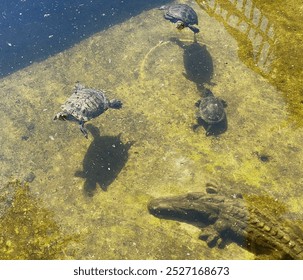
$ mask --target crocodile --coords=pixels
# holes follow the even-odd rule
[[[272,215],[263,213],[256,206],[250,205],[243,199],[242,195],[219,195],[214,189],[207,187],[206,193],[200,192],[196,192],[178,196],[170,197],[156,198],[151,200],[148,205],[148,209],[151,214],[159,218],[175,220],[192,224],[202,229],[202,233],[200,239],[206,241],[209,247],[213,247],[224,248],[228,242],[236,242],[237,244],[255,254],[257,259],[303,259],[303,240],[294,232],[292,232],[279,224],[277,218]]]

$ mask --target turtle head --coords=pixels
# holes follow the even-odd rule
[[[64,121],[67,120],[67,116],[69,116],[67,114],[63,112],[61,112],[57,113],[54,117],[54,120],[60,120]]]
[[[180,30],[184,29],[185,27],[184,23],[181,21],[177,21],[176,26],[177,29]]]

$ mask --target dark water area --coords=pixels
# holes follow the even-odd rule
[[[169,1],[159,0],[155,1],[141,0],[113,0],[109,1],[95,0],[71,0],[61,1],[45,0],[41,1],[29,0],[1,0],[0,29],[0,49],[1,53],[0,64],[0,76],[5,76],[31,64],[45,59],[50,56],[66,49],[97,32],[99,32],[109,27],[122,22],[146,10],[162,5]]]

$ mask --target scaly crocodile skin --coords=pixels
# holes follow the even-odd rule
[[[294,233],[278,224],[277,220],[274,216],[261,213],[256,207],[247,204],[244,199],[237,197],[231,197],[219,195],[215,193],[191,193],[174,197],[158,198],[151,201],[148,206],[150,213],[157,217],[162,218],[177,220],[193,224],[204,229],[200,238],[206,241],[210,247],[217,246],[222,248],[227,241],[234,241],[241,246],[258,255],[258,257],[276,259],[303,259],[303,241]]]

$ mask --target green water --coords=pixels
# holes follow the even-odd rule
[[[257,197],[261,203],[283,206],[281,222],[288,218],[296,225],[302,215],[303,182],[301,174],[303,159],[300,92],[302,85],[300,61],[294,60],[292,71],[287,69],[301,45],[286,44],[288,26],[296,28],[292,39],[302,38],[302,28],[295,20],[296,14],[302,7],[293,10],[291,5],[277,7],[273,0],[264,5],[254,0],[253,4],[268,21],[268,27],[257,27],[258,42],[252,41],[254,35],[237,30],[226,15],[246,13],[233,1],[204,1],[202,8],[196,3],[192,5],[198,13],[200,31],[194,44],[191,30],[178,31],[171,23],[163,20],[161,11],[151,10],[93,36],[70,49],[0,80],[1,95],[0,116],[2,125],[0,161],[1,187],[0,214],[5,223],[1,224],[1,258],[122,259],[253,259],[254,255],[232,243],[225,249],[210,248],[198,238],[200,230],[192,225],[154,218],[147,212],[147,204],[151,198],[204,190],[205,182],[216,181],[227,191]],[[77,80],[89,87],[108,90],[108,97],[121,99],[124,105],[123,109],[110,111],[91,121],[89,140],[85,139],[76,124],[65,122],[53,122],[53,118],[72,91]],[[203,126],[193,132],[192,126],[197,123],[195,102],[200,99],[200,87],[196,83],[203,83],[228,104],[226,111],[228,123],[227,131],[217,136],[206,136]],[[27,191],[17,183],[7,183],[16,179],[31,181]],[[259,24],[249,16],[245,21],[250,28]],[[290,25],[284,26],[283,7]],[[206,65],[195,64],[191,67],[189,62],[203,61]],[[35,247],[27,247],[24,238]],[[195,69],[204,74],[196,76]],[[23,222],[21,217],[26,217],[28,222]],[[286,81],[281,85],[282,75]]]

